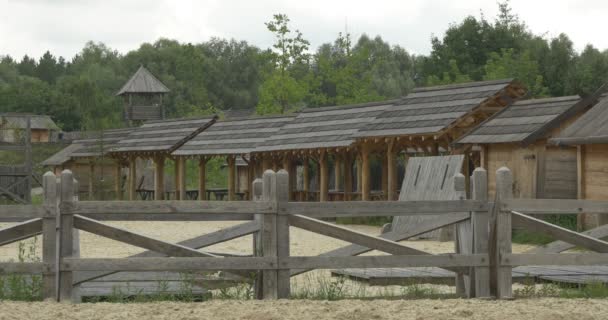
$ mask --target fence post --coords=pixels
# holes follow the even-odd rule
[[[253,181],[252,186],[252,201],[263,201],[263,179],[258,178]],[[255,277],[254,282],[254,295],[255,299],[262,299],[263,295],[262,272],[258,271]],[[261,232],[259,231],[252,234],[253,243],[253,256],[262,256],[261,237]],[[263,214],[254,214],[254,220],[257,221],[259,226],[261,227],[263,223]]]
[[[47,214],[43,217],[42,236],[42,260],[45,265],[55,268],[56,264],[56,247],[57,207],[58,203],[57,190],[57,179],[53,172],[48,171],[43,176],[44,204]],[[56,284],[55,271],[51,271],[43,273],[43,300],[56,299]]]
[[[60,228],[59,247],[57,260],[60,266],[63,261],[63,258],[68,258],[72,256],[73,250],[73,215],[69,212],[62,212],[64,207],[69,207],[72,203],[74,199],[74,184],[73,175],[70,170],[64,170],[61,174],[61,198],[60,209],[58,213],[58,217],[60,222]],[[59,301],[71,301],[72,297],[72,271],[62,271],[60,267],[57,270],[57,275],[59,279]]]
[[[72,253],[71,257],[76,258],[80,258],[80,243],[79,230],[74,228],[73,227],[72,238]],[[80,285],[79,284],[72,287],[72,302],[81,302]],[[75,191],[72,199],[75,202],[79,201],[79,183],[74,177],[73,182],[73,188]]]
[[[277,205],[276,228],[277,254],[277,267],[282,260],[289,257],[290,253],[290,244],[289,219],[283,210],[290,197],[290,183],[288,170],[280,170],[276,175],[276,197]],[[290,269],[279,269],[277,272],[277,298],[282,299],[286,299],[290,297]]]
[[[473,234],[473,253],[478,254],[488,254],[489,230],[489,211],[482,212],[472,212],[471,219]],[[488,194],[487,175],[487,171],[481,167],[475,169],[472,176],[472,200],[487,201]],[[476,267],[473,272],[474,280],[475,297],[490,297],[490,278],[489,267]]]
[[[512,252],[511,235],[512,230],[511,213],[501,209],[501,203],[509,199],[513,198],[513,178],[512,173],[507,167],[500,167],[496,173],[496,201],[495,205],[497,209],[496,222],[496,250],[494,256],[496,263],[496,272],[497,298],[512,298],[512,268],[509,266],[502,266],[500,263],[501,258],[504,254],[508,254]]]
[[[462,222],[454,225],[454,239],[455,253],[460,254],[466,254],[471,252],[467,248],[467,229],[471,229],[466,226],[467,222]],[[470,286],[466,283],[468,279],[463,273],[456,273],[455,277],[456,294],[461,297],[465,297],[469,295]],[[463,174],[459,173],[454,176],[454,189],[460,200],[466,199],[465,178]]]
[[[262,255],[265,257],[277,257],[276,211],[269,214],[264,214],[261,225],[262,251]],[[263,299],[277,299],[278,295],[277,284],[277,269],[272,270],[263,270],[262,274],[262,287]],[[271,170],[266,170],[263,175],[263,201],[277,202],[277,188],[276,173]]]

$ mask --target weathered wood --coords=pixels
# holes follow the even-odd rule
[[[567,199],[511,199],[501,203],[501,209],[504,211],[515,211],[527,214],[572,214],[583,213],[608,214],[608,201],[589,200]]]
[[[394,141],[395,140],[391,139],[388,144],[387,149],[387,162],[386,160],[387,166],[387,200],[392,201],[396,200],[397,182],[397,175],[396,158],[397,154],[394,149]]]
[[[344,200],[346,201],[350,201],[352,196],[353,188],[353,161],[351,153],[348,152],[344,154],[344,159],[343,163],[344,167],[344,191],[345,195]]]
[[[531,249],[524,253],[530,254],[543,253],[559,253],[576,247],[576,245],[563,241],[555,241],[548,244]],[[604,225],[599,227],[586,231],[580,233],[580,234],[589,236],[595,238],[600,239],[608,237],[608,225]]]
[[[436,219],[424,221],[408,232],[398,231],[393,231],[379,235],[380,238],[382,238],[393,241],[401,241],[447,226],[469,219],[469,213],[457,213],[459,214],[449,215],[442,219]],[[326,256],[330,257],[337,256],[353,256],[365,253],[374,250],[367,247],[355,244],[352,244],[320,254],[319,256]],[[292,276],[305,272],[310,270],[302,269],[301,269],[291,271]]]
[[[95,198],[94,190],[95,178],[94,180],[95,174],[95,165],[92,159],[89,163],[88,192],[88,199],[90,200],[94,200]],[[75,188],[78,193],[79,188]]]
[[[185,200],[187,199],[186,195],[187,189],[186,181],[187,159],[186,157],[178,157],[177,160],[179,164],[179,171],[175,173],[178,175],[179,179],[179,200]]]
[[[132,201],[136,200],[137,179],[137,175],[136,170],[137,170],[136,157],[132,155],[129,159],[129,167],[128,184],[128,188],[129,200]]]
[[[122,165],[118,162],[117,162],[114,169],[114,174],[115,178],[114,182],[115,196],[116,200],[121,200],[123,199],[122,180]]]
[[[162,155],[155,157],[154,162],[155,167],[154,170],[154,190],[155,200],[163,200],[165,192],[164,187],[164,167],[165,159]]]
[[[467,255],[445,254],[443,255],[399,255],[344,257],[290,257],[288,260],[279,262],[279,268],[295,268],[318,269],[349,268],[388,268],[411,267],[428,267],[433,266],[448,269],[461,269],[464,267],[488,265],[488,255]]]
[[[47,210],[43,207],[38,205],[2,205],[0,208],[0,222],[20,222],[37,218],[42,218],[47,214]]]
[[[273,259],[275,262],[277,258],[277,220],[276,211],[264,214],[261,226],[261,236],[262,254],[264,258]],[[277,270],[264,270],[262,274],[262,291],[264,299],[278,299],[277,276]],[[277,193],[276,172],[268,170],[263,173],[263,201],[277,201]]]
[[[253,233],[253,255],[258,257],[263,255],[262,236],[261,227],[265,217],[261,214],[255,214],[253,222],[257,224],[258,228],[257,232]],[[263,201],[264,186],[263,185],[263,179],[257,178],[259,179],[255,179],[252,185],[253,201],[256,202]],[[256,299],[263,299],[263,276],[262,272],[257,271],[255,276],[254,283],[254,295]]]
[[[475,211],[471,213],[471,223],[473,231],[473,253],[478,254],[488,254],[489,230],[489,211]],[[472,200],[487,201],[488,193],[487,178],[487,171],[483,168],[477,168],[473,171],[472,182]],[[474,270],[474,284],[476,297],[490,297],[490,273],[488,267],[476,267]]]
[[[388,182],[389,184],[388,177],[388,158],[386,154],[382,154],[378,157],[380,158],[381,166],[381,181],[382,199],[384,200],[388,200],[387,196],[388,194]]]
[[[455,253],[460,254],[472,254],[472,233],[470,220],[467,220],[454,225],[454,239]],[[471,272],[472,268],[470,268],[468,276],[461,273],[455,273],[455,278],[456,294],[462,297],[470,297],[474,296],[474,288],[471,283],[473,273]],[[458,172],[453,179],[455,192],[462,200],[466,199],[466,192],[465,188],[466,180],[464,175]]]
[[[324,202],[328,200],[328,186],[329,182],[328,177],[328,156],[326,152],[322,151],[319,157],[319,174],[320,178],[318,187],[319,189],[319,201]]]
[[[228,156],[226,160],[228,165],[228,200],[233,202],[236,198],[236,179],[235,177],[236,173],[235,160],[234,156]]]
[[[511,267],[515,266],[536,265],[567,265],[578,266],[601,265],[605,265],[608,260],[608,254],[604,253],[573,253],[551,254],[506,254],[501,257],[500,265],[505,265]]]
[[[21,262],[0,262],[0,274],[42,274],[46,273],[51,272],[52,269],[47,265],[41,262],[31,262],[27,263]]]
[[[25,134],[25,155],[24,153],[25,159],[24,164],[27,174],[25,178],[25,188],[24,199],[26,203],[31,204],[31,196],[33,167],[32,154],[31,121],[31,117],[27,116],[27,120]]]
[[[0,229],[0,246],[2,246],[16,242],[38,235],[42,233],[43,219],[38,218],[30,220],[14,225]]]
[[[584,145],[578,145],[577,148],[577,199],[585,199],[585,169],[584,171],[585,163],[585,156],[584,158],[585,152]],[[584,230],[584,219],[585,213],[579,213],[577,216],[577,226],[578,230]]]
[[[60,230],[59,245],[57,261],[60,263],[68,258],[72,258],[74,245],[73,240],[74,231],[73,228],[73,215],[69,214],[63,214],[63,211],[58,217],[60,224]],[[58,268],[56,276],[59,280],[58,288],[58,301],[71,301],[73,288],[72,284],[73,280],[71,271]],[[61,205],[67,204],[68,205],[74,203],[74,192],[75,194],[73,175],[70,170],[64,170],[61,174]]]
[[[309,161],[308,157],[304,157],[302,160],[302,172],[303,186],[303,190],[305,197],[302,201],[306,201],[308,200],[308,196],[310,189],[310,174],[309,169],[310,171],[309,165]]]
[[[176,157],[172,160],[174,160],[174,183],[175,187],[174,200],[180,200],[181,193],[179,189],[180,189],[181,185],[179,172],[180,170],[180,164],[179,157]]]
[[[572,231],[562,227],[517,212],[512,212],[512,216],[513,226],[524,228],[537,233],[542,233],[550,236],[558,240],[560,240],[601,253],[608,253],[608,242],[586,235]]]
[[[277,259],[278,263],[290,257],[290,242],[289,217],[285,215],[276,216],[276,231]],[[276,194],[277,208],[280,208],[289,201],[289,195],[291,194],[289,186],[289,173],[285,170],[281,170],[276,173]],[[279,269],[277,272],[277,298],[282,299],[286,299],[290,297],[290,269]]]
[[[369,149],[367,145],[363,145],[361,149],[361,190],[361,201],[369,201],[370,199],[371,184],[370,171],[369,153]]]
[[[110,271],[114,270],[133,271],[181,271],[204,270],[235,270],[231,272],[237,272],[237,270],[276,269],[276,257],[249,257],[245,258],[237,257],[225,257],[221,258],[207,257],[180,257],[172,258],[145,257],[141,258],[98,258],[76,259],[64,259],[61,265],[62,270],[75,271]]]
[[[445,201],[374,201],[340,202],[314,203],[310,202],[291,202],[279,211],[279,214],[294,214],[303,215],[311,217],[343,217],[388,216],[427,215],[435,215],[442,214],[451,215],[457,212],[480,211],[487,211],[491,204],[483,201],[469,200],[447,200]]]
[[[198,168],[198,174],[199,172],[198,179],[198,199],[201,200],[208,200],[210,199],[206,199],[206,167],[207,159],[205,158],[201,158],[199,159]]]
[[[497,282],[497,298],[512,298],[512,270],[511,266],[505,266],[500,263],[503,256],[512,252],[512,243],[511,238],[512,232],[511,213],[503,210],[497,211],[496,222],[496,253],[495,257],[497,262]],[[511,171],[505,167],[497,169],[496,176],[496,191],[497,203],[507,201],[513,198],[513,177]]]
[[[49,213],[42,221],[42,259],[43,263],[54,266],[57,266],[57,225],[58,219],[57,215],[58,207],[58,186],[57,179],[54,173],[49,171],[43,175],[43,187],[44,195],[43,204]],[[56,291],[56,281],[55,272],[43,273],[43,299],[52,299],[57,300]]]
[[[343,168],[343,159],[341,155],[339,154],[334,154],[334,190],[338,191],[343,190],[342,176]]]

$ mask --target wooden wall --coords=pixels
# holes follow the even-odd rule
[[[506,166],[513,172],[514,182],[514,197],[521,198],[534,198],[536,195],[536,186],[537,146],[531,146],[523,148],[514,144],[494,144],[488,146],[487,150],[488,180],[488,190],[490,199],[494,199],[496,182],[495,179],[495,172],[501,167]]]
[[[543,188],[539,190],[538,198],[557,199],[577,199],[577,161],[576,148],[547,147],[545,158],[545,167]]]
[[[579,159],[581,166],[582,176],[580,181],[581,187],[581,191],[579,195],[580,199],[597,200],[608,200],[608,144],[597,144],[593,145],[588,145],[580,146],[581,150],[581,159]],[[608,223],[608,217],[605,215],[594,215],[582,214],[579,223],[586,229],[595,227],[599,225]]]

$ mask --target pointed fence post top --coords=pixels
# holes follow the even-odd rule
[[[458,173],[456,174],[455,174],[453,182],[455,191],[462,192],[460,191],[465,191],[466,187],[465,186],[465,177],[462,173]]]
[[[43,186],[44,198],[44,206],[55,206],[57,199],[57,179],[54,173],[48,170],[43,176],[43,180],[42,182]]]

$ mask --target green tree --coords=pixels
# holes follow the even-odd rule
[[[541,97],[548,95],[548,89],[544,86],[542,74],[540,76],[538,62],[531,58],[529,51],[525,51],[520,54],[515,54],[513,49],[504,49],[499,53],[492,53],[484,68],[485,70],[484,80],[491,80],[509,78],[515,78],[522,82],[527,88],[530,95],[534,97]]]

